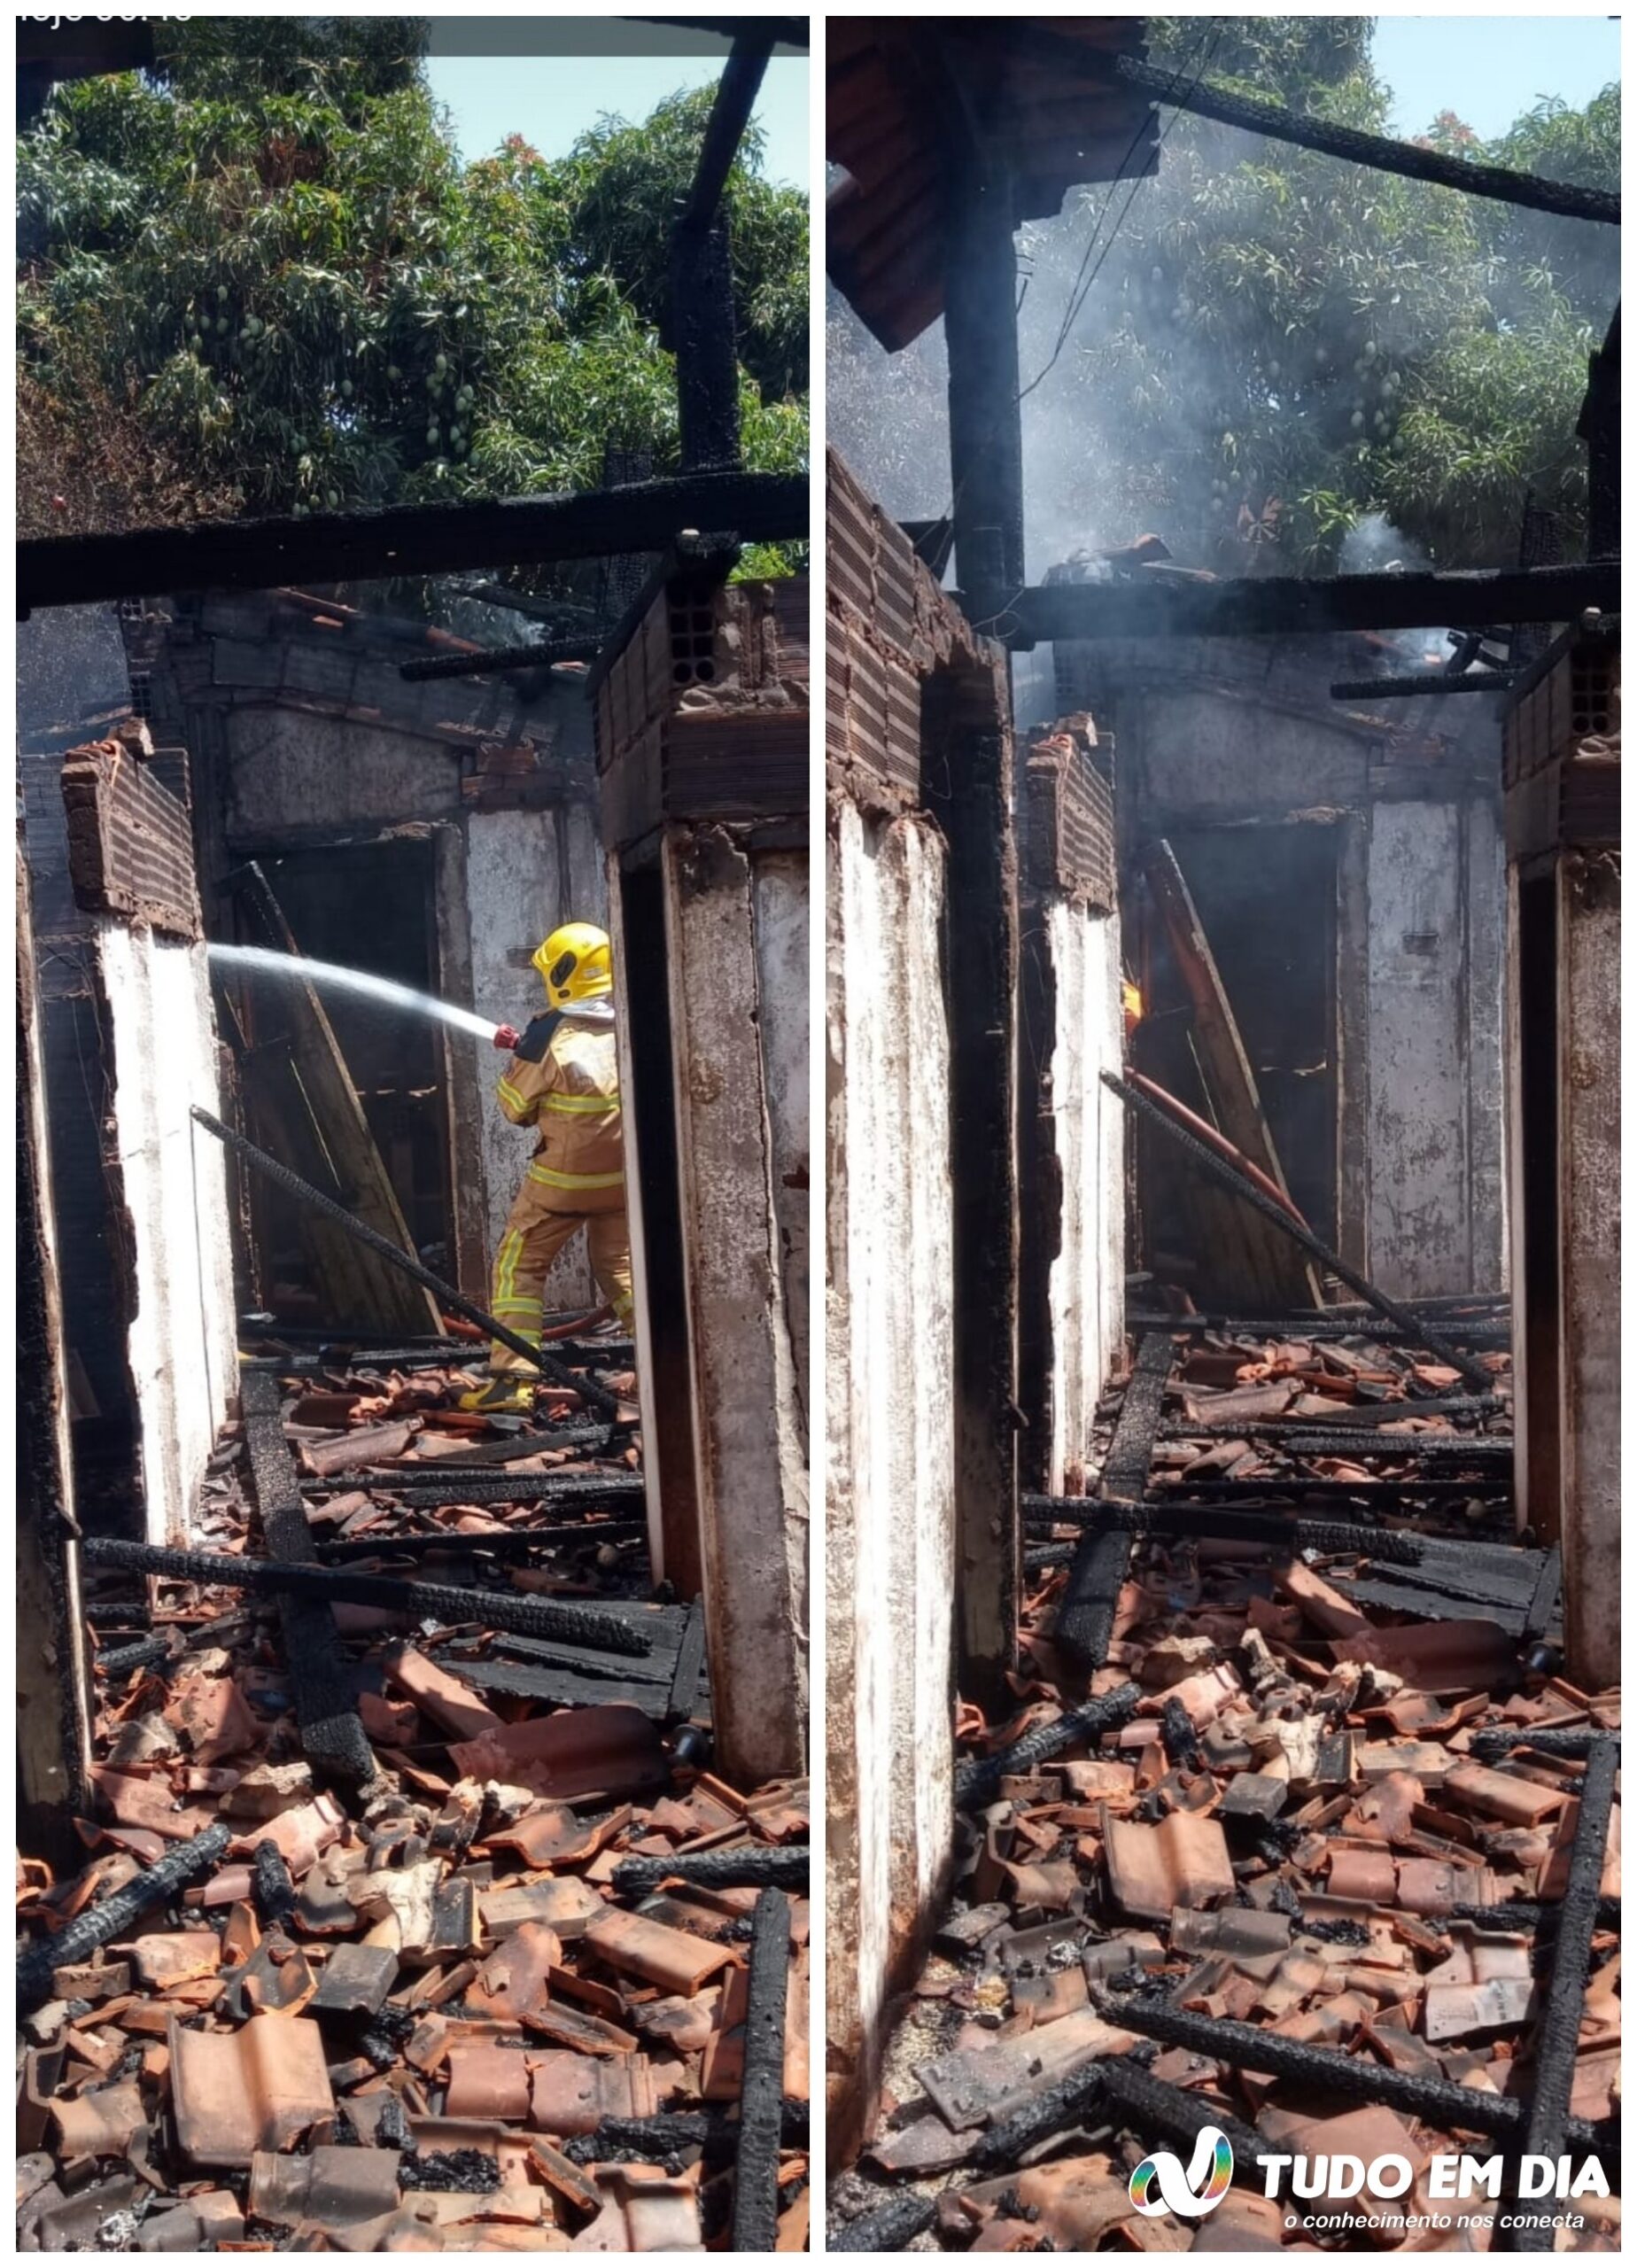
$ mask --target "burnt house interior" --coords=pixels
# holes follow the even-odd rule
[[[1580,427],[1592,500],[1583,559],[1523,524],[1517,564],[1463,572],[1211,575],[1027,557],[1016,229],[1059,209],[1070,186],[1152,174],[1177,108],[1332,157],[1340,196],[1378,170],[1610,226],[1619,199],[1332,126],[1150,65],[1143,19],[832,22],[828,36],[829,281],[888,356],[942,320],[948,377],[948,489],[890,518],[833,427],[829,487],[830,1058],[890,1067],[894,1021],[913,1023],[927,1142],[947,1127],[947,1183],[873,1159],[864,1111],[830,1134],[831,1303],[853,1348],[869,1222],[850,1237],[854,1182],[914,1222],[913,1322],[879,1335],[845,1463],[829,1462],[829,2244],[855,2251],[1437,2245],[1430,2169],[1442,2152],[1493,2153],[1479,2246],[1551,2250],[1535,2161],[1586,2166],[1571,2248],[1618,2248],[1618,1056],[1619,687],[1618,307],[1590,363]],[[990,742],[951,780],[911,705],[916,676],[962,643],[1006,679]],[[1202,2222],[1146,2225],[1153,2152],[1175,2153],[1199,2196],[1213,2138],[1233,2159]],[[871,906],[901,909],[908,965],[873,970],[849,942]],[[1005,1126],[982,1146],[958,1066],[986,1045]],[[1395,2205],[1324,2174],[1345,2152],[1409,2169]],[[912,1631],[880,1571],[903,1563],[931,1602]],[[872,1425],[911,1437],[918,1493],[872,1444]],[[947,822],[961,796],[987,797],[988,829],[965,840]]]
[[[799,2249],[807,2218],[805,1573],[805,1183],[807,581],[733,581],[745,546],[806,540],[808,481],[743,468],[723,188],[774,49],[805,47],[804,24],[746,18],[722,27],[724,69],[672,251],[681,464],[666,476],[610,449],[594,492],[54,537],[19,546],[19,2247],[24,2249]],[[534,1387],[518,1415],[463,1410],[493,1337],[490,1262],[530,1147],[495,1112],[493,1026],[534,1015],[539,939],[573,919],[612,937],[636,1314],[622,1324],[573,1254],[548,1281],[542,1339],[509,1339]],[[151,64],[151,27],[83,21],[27,31],[21,98],[36,105],[58,79]],[[541,571],[572,579],[571,636],[510,602]],[[307,971],[316,962],[400,990],[385,1000]],[[708,993],[706,960],[737,1006],[725,1029]]]

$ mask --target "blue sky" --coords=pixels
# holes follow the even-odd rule
[[[1395,97],[1390,129],[1407,137],[1424,131],[1439,112],[1450,107],[1484,139],[1501,135],[1541,96],[1559,96],[1578,108],[1619,75],[1619,22],[1603,14],[1525,17],[1383,16],[1377,19],[1372,51],[1377,67]]]
[[[1541,95],[1556,95],[1579,106],[1619,74],[1619,23],[1605,14],[1507,17],[1385,16],[1377,18],[1375,58],[1395,98],[1391,128],[1405,136],[1424,131],[1439,110],[1452,107],[1486,139],[1501,133]],[[443,56],[428,65],[432,88],[452,113],[458,146],[468,159],[488,153],[509,133],[521,132],[548,158],[559,155],[604,112],[639,120],[671,92],[712,82],[719,70],[719,59],[688,56],[610,58]],[[767,137],[767,172],[774,180],[803,185],[809,180],[808,69],[805,59],[781,55],[770,64],[757,116]]]
[[[669,94],[715,82],[721,72],[721,58],[683,57],[432,57],[426,70],[434,96],[449,109],[460,152],[469,161],[488,155],[511,133],[520,133],[547,159],[563,156],[578,136],[606,113],[639,122]],[[780,55],[769,62],[756,116],[765,136],[764,172],[769,179],[804,186],[808,183],[809,68],[806,58]]]

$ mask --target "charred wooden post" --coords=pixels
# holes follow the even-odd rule
[[[680,457],[685,471],[736,469],[741,460],[735,313],[729,225],[721,210],[722,192],[759,90],[773,41],[757,29],[736,41],[718,88],[690,196],[673,232],[671,249],[671,338],[676,357]]]
[[[1017,267],[1011,179],[1004,168],[980,161],[964,149],[950,154],[944,307],[956,571],[967,616],[979,630],[999,635],[1010,597],[1024,582],[1024,524],[1020,386],[1016,318]]]
[[[948,848],[947,976],[950,1026],[955,1342],[958,1673],[961,1690],[986,1706],[1000,1699],[1015,1661],[1018,1556],[1017,1361],[1019,1254],[1016,1147],[1018,896],[1012,822],[1012,740],[1009,717],[996,718],[982,682],[942,674],[929,681],[923,703],[927,804],[943,828]]]
[[[1122,1060],[1121,937],[1115,873],[1113,744],[1089,715],[1071,716],[1033,738],[1027,752],[1019,812],[1018,1184],[1031,1194],[1020,1220],[1018,1402],[1028,1424],[1020,1446],[1027,1484],[1052,1490],[1082,1487],[1098,1404],[1124,1334],[1125,1122],[1093,1075]]]
[[[1587,553],[1592,561],[1619,560],[1621,501],[1620,382],[1620,316],[1618,306],[1602,347],[1589,357],[1588,386],[1576,432],[1587,447],[1588,509]]]
[[[1618,632],[1580,627],[1556,641],[1525,676],[1512,701],[1503,735],[1508,876],[1506,1040],[1518,1521],[1562,1548],[1568,1675],[1591,1691],[1618,1680],[1620,1661],[1619,1244],[1620,656]]]
[[[27,870],[19,851],[17,861],[17,1360],[18,1363],[16,1599],[19,1844],[23,1849],[59,1866],[71,1860],[77,1848],[72,1817],[87,1810],[90,1712],[75,1540],[65,1342],[56,1262],[44,1087]]]

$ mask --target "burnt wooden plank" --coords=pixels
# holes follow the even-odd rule
[[[287,1161],[307,1178],[327,1184],[356,1216],[407,1253],[414,1253],[409,1232],[330,1024],[314,986],[283,978],[255,987],[252,1047],[246,1067],[257,1107],[269,1115],[283,1141],[299,1146]],[[334,1301],[364,1301],[353,1311],[337,1309],[345,1323],[394,1332],[441,1332],[441,1314],[432,1295],[357,1242],[340,1236],[317,1215],[305,1209],[299,1218],[323,1292]],[[232,888],[265,946],[296,957],[299,947],[260,866],[252,862],[231,876]]]
[[[1099,1494],[1106,1497],[1140,1500],[1146,1487],[1154,1441],[1175,1354],[1169,1334],[1160,1331],[1145,1336],[1140,1345],[1100,1477]]]
[[[1288,1188],[1250,1063],[1215,959],[1183,871],[1169,842],[1160,839],[1151,846],[1143,862],[1144,874],[1191,1003],[1201,1066],[1223,1135],[1288,1197]],[[1287,1301],[1316,1308],[1323,1304],[1322,1288],[1314,1264],[1263,1222],[1245,1220],[1256,1271],[1255,1291],[1276,1307]]]
[[[695,1599],[688,1608],[674,1665],[667,1713],[675,1720],[684,1720],[692,1716],[699,1704],[701,1683],[705,1664],[706,1630],[702,1603]]]
[[[771,2254],[777,2246],[787,2004],[789,1970],[789,1900],[784,1891],[769,1886],[758,1896],[753,1917],[740,2109],[740,2134],[734,2176],[731,2249]]]
[[[437,1664],[481,1690],[543,1700],[562,1706],[594,1706],[617,1704],[634,1707],[658,1722],[668,1715],[666,1686],[644,1681],[595,1677],[559,1666],[500,1660],[473,1661],[456,1655],[435,1655]]]

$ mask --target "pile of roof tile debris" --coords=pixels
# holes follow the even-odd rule
[[[84,1870],[63,1879],[33,1860],[19,1863],[19,2245],[24,2250],[800,2250],[807,2241],[807,1818],[803,1784],[736,1790],[711,1774],[700,1612],[650,1595],[632,1394],[628,1341],[572,1347],[619,1414],[596,1427],[572,1388],[542,1390],[533,1421],[469,1417],[451,1405],[476,1380],[459,1347],[378,1357],[281,1356],[244,1363],[241,1420],[216,1456],[190,1553],[88,1541],[83,1555],[98,1707]]]
[[[956,1898],[900,2022],[864,2160],[832,2185],[832,2249],[1552,2249],[1517,2239],[1521,2216],[1574,2210],[1573,2249],[1619,2249],[1618,2194],[1528,2206],[1514,2185],[1522,2153],[1598,2162],[1618,2190],[1618,1694],[1579,1692],[1560,1673],[1557,1557],[1510,1538],[1508,1364],[1493,1316],[1439,1318],[1493,1377],[1493,1397],[1362,1320],[1298,1336],[1152,1319],[1104,1444],[1097,1496],[1025,1499],[1028,1577],[1014,1714],[993,1725],[964,1703],[958,1733]],[[1188,2166],[1207,2124],[1233,2144],[1234,2184],[1207,2219],[1139,2212],[1129,2183],[1149,2153],[1168,2148]],[[1287,2164],[1268,2194],[1262,2156],[1369,2163],[1396,2154],[1413,2170],[1408,2193],[1386,2204],[1323,2166],[1302,2191]],[[1463,2151],[1504,2163],[1499,2200],[1455,2208],[1432,2187],[1434,2158]],[[1460,2210],[1501,2216],[1498,2231],[1435,2225]]]

